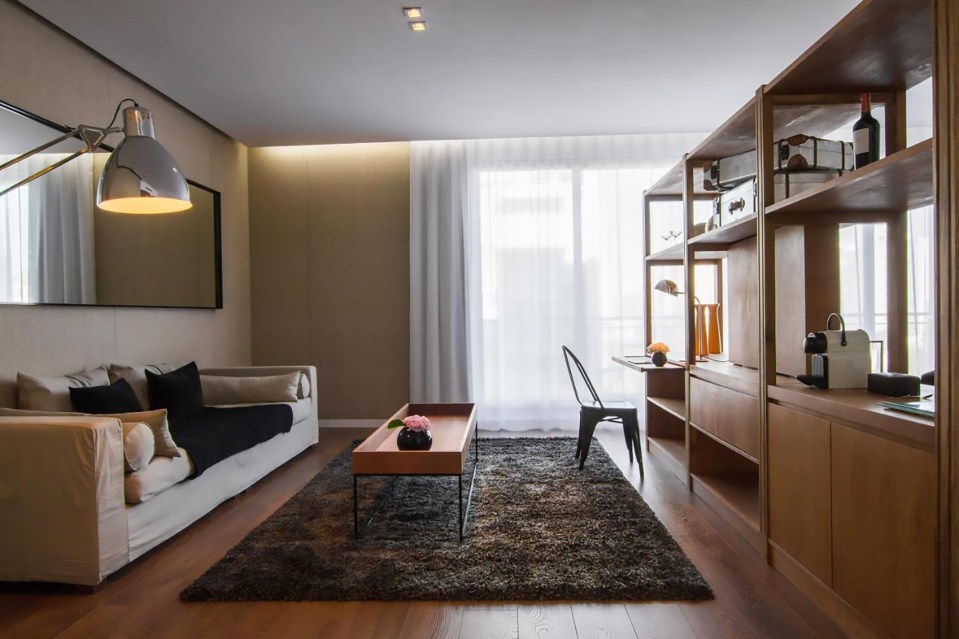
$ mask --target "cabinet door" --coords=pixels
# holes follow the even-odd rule
[[[833,524],[833,579],[835,591],[891,637],[933,637],[935,600],[934,542],[936,486],[935,459],[933,455],[889,440],[832,423]]]
[[[697,426],[758,460],[759,454],[759,403],[757,398],[711,383],[693,377],[690,381],[690,395],[689,408],[691,421]]]
[[[772,540],[825,584],[832,586],[830,459],[830,422],[770,403],[768,413],[768,443],[769,533]]]

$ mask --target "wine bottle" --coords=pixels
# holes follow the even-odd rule
[[[855,160],[855,167],[859,169],[879,159],[879,123],[871,114],[871,97],[869,93],[862,93],[861,98],[861,118],[853,125],[853,141]]]

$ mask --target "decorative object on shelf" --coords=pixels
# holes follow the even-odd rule
[[[870,339],[866,331],[859,329],[847,331],[843,317],[837,313],[832,313],[827,317],[826,330],[809,333],[803,342],[804,353],[812,354],[812,374],[796,376],[798,380],[808,385],[823,389],[844,389],[867,388],[868,379],[871,369],[871,354]],[[841,330],[829,330],[829,324],[834,317],[838,319]]]
[[[433,441],[430,426],[430,421],[426,416],[412,415],[401,420],[397,418],[388,424],[388,429],[401,428],[397,436],[397,446],[400,450],[423,451],[431,449]]]
[[[722,352],[721,332],[718,309],[720,304],[715,303],[703,304],[694,295],[695,329],[694,344],[696,357],[701,358],[708,354],[717,354]],[[674,280],[664,279],[659,281],[654,285],[654,289],[675,297],[685,294],[679,288]]]
[[[772,145],[773,169],[776,174],[809,171],[836,171],[840,173],[853,169],[854,163],[853,157],[854,151],[853,145],[847,142],[824,139],[804,134],[798,134],[777,141]],[[757,177],[757,160],[755,149],[709,162],[703,166],[704,181],[703,186],[704,190],[714,192],[725,192]]]
[[[666,232],[660,235],[664,241],[669,242],[670,240],[681,236],[683,232],[679,231],[667,230]]]
[[[188,183],[172,157],[156,140],[152,113],[132,100],[124,99],[118,105],[110,124],[104,128],[87,125],[80,125],[57,138],[0,165],[0,172],[70,138],[78,138],[84,143],[82,149],[34,173],[1,191],[0,196],[41,177],[81,155],[96,150],[110,134],[123,132],[125,136],[109,157],[98,184],[96,203],[102,210],[119,213],[152,214],[186,211],[192,207]],[[123,110],[124,128],[113,127],[122,106],[128,101],[134,105]]]
[[[721,226],[721,215],[717,212],[710,216],[710,217],[706,222],[705,229],[707,233],[718,228]]]
[[[709,354],[717,354],[722,353],[722,345],[721,326],[719,316],[719,309],[720,305],[717,303],[709,303],[700,305],[704,319],[704,331],[705,349],[703,352]]]
[[[704,222],[693,225],[692,232],[692,238],[703,234],[706,230],[706,223]]]
[[[662,342],[657,342],[649,345],[647,348],[647,353],[651,355],[651,361],[655,366],[660,367],[664,366],[667,362],[667,354],[670,350],[666,344]]]
[[[881,372],[879,373],[869,373],[867,377],[867,388],[869,392],[894,397],[917,396],[920,394],[920,377],[907,374],[891,372]]]
[[[853,126],[853,130],[855,161],[855,168],[859,169],[879,159],[879,123],[871,114],[871,94],[865,93],[860,95],[861,105],[861,117]]]

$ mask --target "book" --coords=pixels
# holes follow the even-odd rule
[[[907,401],[883,401],[882,405],[887,408],[928,417],[935,417],[935,398],[921,399]]]

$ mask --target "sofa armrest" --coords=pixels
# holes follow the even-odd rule
[[[100,417],[0,417],[0,581],[47,581],[88,585],[94,585],[128,562],[128,535],[124,496],[124,477],[122,431],[119,419]]]
[[[314,419],[318,418],[318,394],[316,368],[311,365],[293,365],[289,366],[247,366],[241,367],[207,368],[200,370],[201,375],[229,376],[240,377],[258,377],[284,375],[298,371],[304,374],[309,382],[310,393],[309,393]]]

